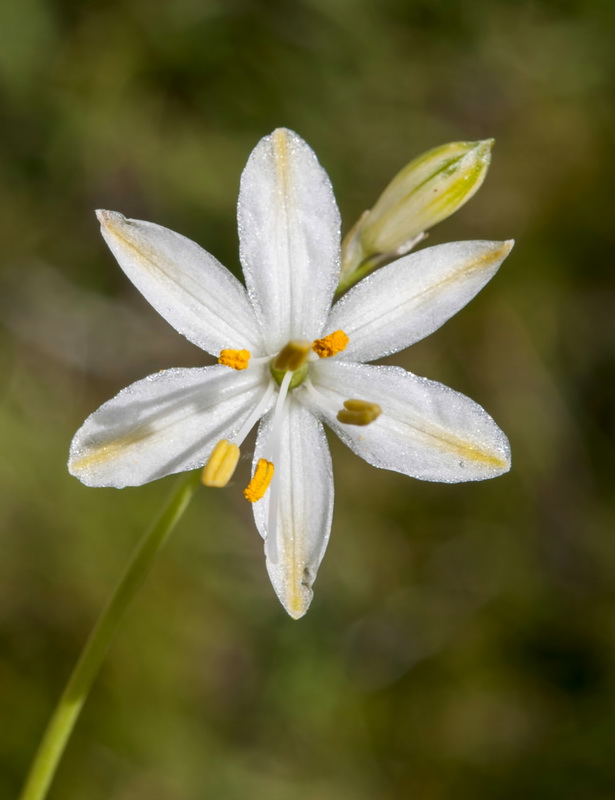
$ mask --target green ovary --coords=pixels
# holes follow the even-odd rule
[[[294,371],[288,388],[291,390],[297,387],[304,381],[307,376],[308,370],[308,364],[306,362]],[[280,386],[286,374],[287,370],[274,368],[272,360],[270,367],[270,371],[272,376],[278,385]]]

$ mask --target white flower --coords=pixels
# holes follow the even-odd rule
[[[211,255],[183,236],[155,224],[127,219],[117,212],[98,211],[105,240],[128,277],[165,319],[192,342],[220,359],[218,366],[165,370],[132,384],[93,413],[73,437],[68,469],[86,485],[123,487],[143,484],[170,474],[205,466],[204,484],[218,486],[228,483],[239,457],[239,447],[260,419],[251,481],[244,494],[252,501],[256,524],[265,541],[267,568],[276,593],[291,617],[300,618],[310,606],[313,584],[328,541],[333,509],[333,475],[323,421],[355,452],[371,464],[425,480],[450,482],[489,479],[510,469],[509,446],[505,435],[478,404],[449,388],[394,367],[365,364],[400,350],[435,331],[486,285],[513,245],[475,240],[435,246],[404,257],[365,278],[332,306],[340,272],[340,218],[328,177],[306,142],[284,128],[263,139],[255,148],[242,175],[238,209],[241,258],[247,289]]]

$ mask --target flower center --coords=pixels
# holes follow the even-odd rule
[[[295,340],[288,343],[272,361],[270,365],[270,372],[276,383],[280,386],[287,372],[293,372],[292,377],[288,386],[289,390],[295,388],[303,382],[307,375],[308,367],[307,360],[311,346],[309,342],[300,340]]]
[[[316,339],[311,343],[304,340],[291,340],[270,363],[270,373],[279,387],[288,371],[293,373],[288,389],[292,390],[304,382],[308,372],[308,358],[311,349],[321,358],[329,358],[344,350],[348,346],[349,336],[342,330],[337,330],[320,339]]]
[[[265,412],[275,391],[275,383],[279,389],[274,409],[271,431],[268,444],[269,459],[260,458],[253,477],[243,494],[251,503],[262,499],[271,484],[271,494],[276,495],[275,463],[278,459],[284,410],[288,392],[303,383],[308,375],[308,360],[312,351],[320,358],[329,358],[344,350],[350,339],[342,330],[338,330],[312,342],[304,340],[290,340],[269,364],[270,372],[274,382],[269,383],[259,401],[231,441],[225,439],[218,442],[212,451],[202,473],[202,481],[206,486],[222,488],[228,484],[234,473],[240,457],[240,447],[252,428]],[[381,413],[378,405],[350,399],[337,417],[340,421],[356,425],[367,425]],[[218,360],[219,364],[240,371],[250,368],[251,353],[245,349],[228,349],[221,350]],[[272,498],[270,504],[268,530],[275,534],[277,501]],[[270,359],[266,356],[252,359],[253,364],[262,364]],[[275,547],[275,535],[271,535],[270,547]]]

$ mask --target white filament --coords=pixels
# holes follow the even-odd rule
[[[269,491],[269,501],[266,546],[267,556],[274,565],[278,559],[277,531],[279,483],[279,474],[278,469],[285,404],[289,386],[293,376],[293,372],[287,371],[282,381],[276,402],[269,440],[266,450],[269,459],[274,465],[274,472]]]
[[[271,379],[261,399],[252,412],[248,417],[232,441],[236,446],[241,446],[244,440],[245,440],[256,423],[263,415],[274,391],[274,383]]]
[[[330,413],[334,416],[336,416],[341,406],[336,404],[327,397],[314,386],[311,380],[307,377],[305,384],[308,392],[316,402],[320,408],[324,407],[329,409]]]

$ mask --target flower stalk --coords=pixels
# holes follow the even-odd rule
[[[114,592],[94,627],[51,718],[33,762],[25,785],[19,800],[44,800],[48,791],[68,741],[95,679],[123,618],[149,571],[155,559],[184,513],[199,483],[200,476],[198,471],[179,481],[158,519],[142,538]]]

